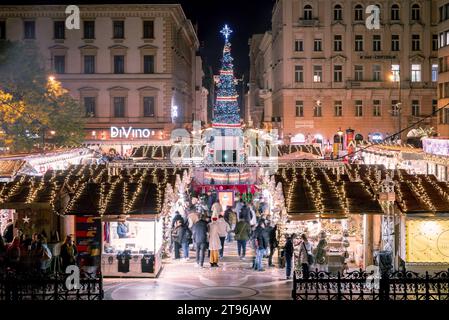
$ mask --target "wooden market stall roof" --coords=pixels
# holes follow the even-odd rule
[[[383,210],[373,194],[363,182],[351,182],[348,175],[344,174],[339,175],[331,169],[317,168],[283,168],[275,176],[276,181],[282,183],[286,202],[286,208],[288,213],[292,219],[302,219],[304,215],[309,216],[313,214],[326,218],[341,218],[345,217],[349,214],[361,214],[365,213],[376,214],[382,214]]]
[[[157,168],[149,169],[122,169],[115,175],[109,175],[105,165],[76,165],[66,170],[54,171],[48,171],[43,177],[27,176],[21,176],[8,183],[0,183],[0,208],[18,209],[27,207],[34,208],[52,208],[56,211],[63,214],[91,215],[116,214],[153,214],[160,213],[164,199],[167,182],[174,186],[177,174],[182,174],[180,169],[161,169]]]
[[[314,145],[272,145],[273,151],[267,145],[261,148],[257,148],[255,154],[257,156],[264,156],[269,157],[275,155],[279,157],[282,157],[296,153],[305,153],[310,154],[316,157],[322,157],[321,147]],[[147,146],[142,146],[134,148],[131,153],[130,158],[137,159],[169,160],[171,152],[175,152],[179,155],[181,148],[174,149],[172,146],[162,145],[149,145]],[[204,146],[200,145],[198,146],[193,146],[189,151],[189,155],[200,155],[204,154]]]
[[[389,175],[396,184],[395,190],[396,192],[396,203],[401,212],[408,214],[445,214],[449,213],[449,186],[447,182],[440,182],[434,175],[414,174],[409,174],[404,169],[396,170],[387,170],[383,165],[345,165],[346,171],[352,180],[357,179],[361,180],[373,194],[379,189],[382,181]]]
[[[15,176],[25,164],[27,162],[21,159],[12,160],[6,159],[1,159],[0,157],[0,178],[10,178]]]

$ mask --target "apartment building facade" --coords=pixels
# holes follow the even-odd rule
[[[438,119],[437,130],[440,135],[448,137],[449,135],[449,1],[445,0],[437,0],[436,4],[438,11],[439,22],[438,27],[439,49],[438,51],[439,65],[438,94],[438,107],[441,108],[448,106],[448,107],[441,110],[438,114]]]
[[[0,6],[0,37],[12,41],[22,41],[36,44],[41,52],[47,69],[52,71],[54,76],[83,106],[87,120],[86,131],[86,142],[114,145],[128,143],[127,150],[133,143],[145,143],[151,141],[162,141],[168,139],[173,128],[190,126],[193,120],[204,120],[207,97],[207,91],[202,88],[202,79],[203,75],[201,58],[197,54],[199,43],[196,33],[190,21],[186,17],[180,5],[153,4],[125,5],[79,5],[80,19],[79,29],[69,29],[65,26],[66,6]],[[138,134],[127,135],[127,131]]]
[[[431,115],[438,105],[436,90],[438,79],[438,15],[434,2],[415,0],[394,1],[390,0],[369,1],[365,0],[277,0],[272,13],[272,30],[263,36],[267,41],[259,41],[258,48],[250,48],[255,59],[251,64],[264,65],[264,69],[256,68],[253,75],[254,93],[263,101],[266,127],[271,120],[272,126],[278,128],[285,141],[301,142],[305,139],[312,139],[316,136],[331,141],[338,130],[354,129],[357,136],[366,140],[384,138],[422,119],[421,127],[436,126],[436,117],[423,118]],[[380,27],[374,29],[366,27],[366,21],[372,13],[365,13],[368,5],[375,5],[380,8]],[[401,137],[405,139],[407,131]]]

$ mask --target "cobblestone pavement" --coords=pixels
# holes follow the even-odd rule
[[[190,251],[191,257],[190,261],[173,261],[169,259],[164,262],[162,271],[157,279],[139,278],[106,278],[104,281],[105,299],[110,300],[197,300],[211,299],[236,300],[240,299],[251,300],[286,300],[291,299],[292,281],[285,280],[285,269],[274,267],[268,268],[266,259],[264,259],[265,271],[255,271],[251,268],[253,253],[251,249],[247,250],[247,260],[242,261],[237,257],[236,242],[226,243],[224,258],[220,260],[218,268],[210,268],[207,257],[203,268],[196,267],[194,251]]]

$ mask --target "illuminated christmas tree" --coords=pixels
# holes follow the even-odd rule
[[[219,76],[217,78],[217,95],[213,113],[214,117],[213,122],[213,127],[218,128],[231,128],[240,127],[240,115],[238,101],[237,102],[238,96],[235,86],[237,80],[235,80],[231,52],[231,44],[229,41],[229,37],[232,31],[226,24],[225,26],[221,31],[225,38],[225,43],[223,51],[222,65]]]
[[[241,163],[244,159],[243,136],[240,120],[240,114],[238,102],[238,96],[236,88],[236,81],[234,74],[231,52],[231,45],[229,41],[229,37],[232,31],[226,24],[221,31],[225,39],[223,52],[222,65],[219,75],[215,77],[217,85],[217,94],[213,112],[213,119],[212,123],[213,131],[209,133],[211,135],[209,141],[209,160],[213,162],[224,163]]]

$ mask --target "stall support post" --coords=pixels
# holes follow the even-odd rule
[[[368,266],[373,265],[373,244],[374,240],[373,227],[373,215],[368,214],[364,214],[364,246],[365,250],[364,255],[364,264],[365,270]]]

